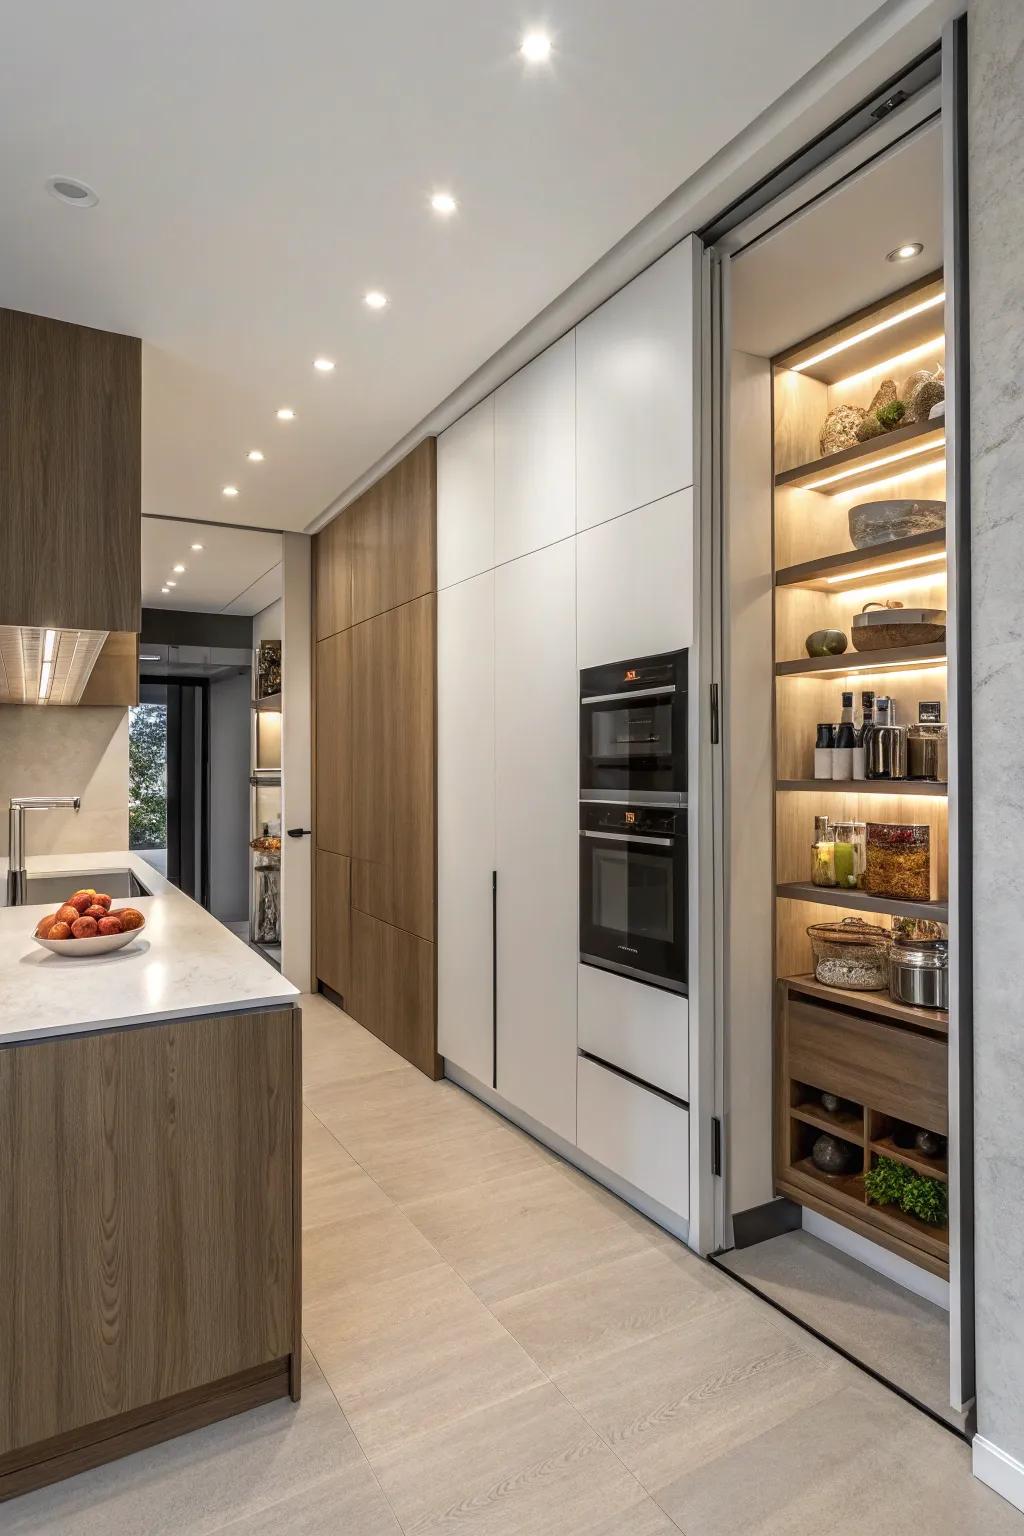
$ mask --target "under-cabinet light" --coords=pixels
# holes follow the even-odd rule
[[[830,493],[838,498],[857,496],[864,499],[878,491],[907,480],[919,480],[923,475],[944,470],[944,460],[940,458],[934,460],[930,459],[916,464],[911,468],[889,474],[884,474],[877,480],[861,485],[841,487]]]
[[[945,442],[944,437],[941,441],[914,445],[875,460],[869,464],[856,464],[809,483],[801,488],[808,490],[819,490],[830,485],[861,475],[867,470],[873,470],[914,457],[932,453],[944,448]]]
[[[945,344],[945,334],[941,334],[930,340],[835,382],[829,387],[834,390],[840,390],[875,375],[886,376],[899,370],[920,357],[933,353]]]
[[[42,701],[46,700],[48,696],[52,682],[53,664],[52,660],[44,660],[42,664],[38,692],[38,698]]]
[[[47,629],[45,633],[44,639],[43,662],[52,662],[57,640],[57,632],[53,629]]]
[[[889,572],[902,570],[924,564],[929,564],[945,558],[944,554],[930,554],[887,563],[856,571],[827,577],[827,581],[830,585],[858,581],[865,579],[873,579],[877,576]]]
[[[799,677],[818,678],[838,677],[857,672],[873,673],[929,670],[944,673],[946,669],[945,660],[940,661],[935,658],[910,659],[879,663],[866,657],[862,660],[846,662],[843,657],[837,657],[835,667],[809,672],[782,674]]]
[[[802,361],[792,365],[792,372],[801,372],[845,351],[918,315],[926,312],[944,303],[945,297],[944,291],[882,321],[878,322]]]

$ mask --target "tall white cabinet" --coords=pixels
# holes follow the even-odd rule
[[[438,442],[438,1047],[457,1076],[498,1094],[498,1102],[605,1167],[609,1183],[629,1194],[630,1186],[684,1219],[690,1208],[687,1111],[630,1084],[625,1072],[579,1056],[578,1009],[594,1007],[590,991],[579,992],[578,919],[579,669],[694,645],[694,449],[696,241],[674,248],[445,432]],[[665,1065],[674,1093],[687,1084],[686,1002],[660,993],[632,984],[638,1039],[666,1028],[673,1060]],[[660,1016],[645,1023],[644,1010],[658,1004]]]

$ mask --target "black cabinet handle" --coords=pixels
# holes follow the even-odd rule
[[[311,829],[304,829],[300,827],[296,828],[287,829],[287,835],[292,838],[299,838],[299,837],[311,835]]]

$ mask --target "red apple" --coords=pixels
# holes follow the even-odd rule
[[[96,937],[99,929],[95,918],[88,916],[80,916],[71,926],[72,936],[76,939],[84,939]]]
[[[115,915],[107,915],[100,918],[97,923],[98,931],[100,936],[119,934],[124,931],[119,917]]]

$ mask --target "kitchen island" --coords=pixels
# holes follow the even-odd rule
[[[0,1500],[280,1396],[299,1396],[301,1040],[297,990],[245,944],[132,853],[30,860],[29,875],[68,874],[67,895],[80,884],[79,872],[130,872],[150,895],[116,898],[146,916],[138,939],[115,953],[79,959],[50,954],[31,939],[38,920],[60,903],[0,909],[0,1362]]]

